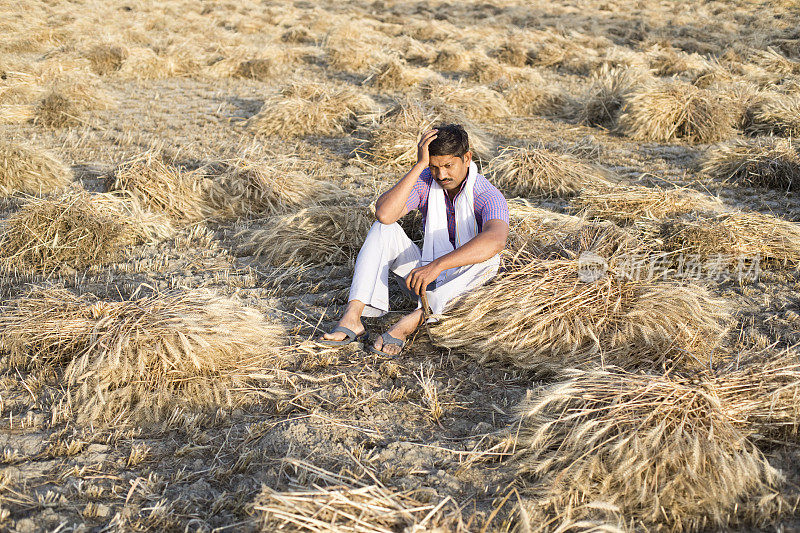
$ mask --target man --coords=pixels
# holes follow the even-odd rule
[[[499,253],[505,246],[509,231],[507,202],[500,192],[481,175],[473,162],[466,131],[460,125],[446,125],[424,133],[418,145],[417,162],[399,182],[379,197],[376,203],[377,222],[373,224],[358,255],[347,308],[333,332],[324,334],[321,343],[339,345],[362,340],[367,336],[360,316],[381,316],[389,310],[388,287],[389,270],[405,279],[406,288],[418,297],[425,290],[433,314],[441,313],[448,302],[467,290],[484,283],[497,273],[500,262]],[[370,351],[390,357],[399,354],[408,336],[421,324],[424,315],[419,305],[415,311],[405,316],[376,340]],[[422,251],[409,238],[396,221],[414,209],[421,209],[424,223],[424,240]]]

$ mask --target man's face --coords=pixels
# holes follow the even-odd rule
[[[471,162],[471,152],[466,152],[464,156],[460,157],[449,155],[429,156],[429,168],[432,176],[443,189],[448,190],[457,190],[466,178],[469,166]]]

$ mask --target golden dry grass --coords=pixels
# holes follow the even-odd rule
[[[745,128],[748,133],[755,135],[771,134],[787,137],[795,137],[800,136],[800,96],[793,94],[766,94],[758,98],[747,111],[747,115]]]
[[[640,87],[648,83],[651,79],[644,70],[632,68],[611,69],[607,68],[593,76],[591,85],[577,102],[576,119],[581,123],[610,129],[615,129],[620,111],[629,96]]]
[[[695,360],[686,350],[691,347],[698,353],[708,353],[721,339],[725,331],[728,313],[726,303],[712,295],[702,287],[628,276],[623,268],[617,269],[614,258],[603,258],[609,263],[606,272],[594,281],[586,277],[585,255],[571,259],[543,260],[533,257],[484,286],[469,292],[448,306],[440,320],[429,329],[436,345],[468,353],[482,363],[499,361],[516,367],[550,373],[570,368],[618,365],[627,368],[659,369],[668,363],[688,367],[705,365],[709,361]]]
[[[229,407],[236,403],[237,390],[245,385],[250,375],[274,366],[277,348],[284,343],[285,332],[281,326],[235,300],[204,290],[163,294],[123,301],[102,300],[90,295],[79,296],[62,288],[35,287],[25,295],[4,303],[0,310],[0,344],[10,353],[14,365],[25,367],[37,364],[64,365],[64,382],[68,390],[67,409],[81,423],[117,425],[128,422],[145,423],[164,422],[175,410]]]
[[[516,198],[508,201],[510,230],[507,247],[513,254],[523,249],[527,252],[541,258],[574,257],[585,251],[593,251],[604,257],[609,257],[623,251],[637,249],[639,244],[636,238],[625,230],[608,221],[598,222],[575,216],[559,213],[536,207],[528,200]]]
[[[765,187],[785,191],[800,189],[800,152],[791,140],[782,139],[764,138],[750,142],[738,141],[718,146],[708,152],[702,166],[702,171],[708,175],[724,181],[733,181],[744,185]]]
[[[208,201],[214,210],[216,218],[269,216],[312,205],[345,201],[351,195],[335,184],[321,179],[315,179],[300,171],[287,168],[278,161],[255,161],[242,159],[226,162],[226,170],[215,179],[217,185],[208,189]]]
[[[238,255],[255,255],[270,264],[278,266],[335,264],[354,261],[375,218],[370,207],[356,205],[313,206],[287,215],[278,215],[261,220],[254,221],[236,233],[235,238],[240,244],[237,249]]]
[[[566,530],[597,527],[601,530],[636,530],[653,528],[666,531],[697,531],[730,527],[759,526],[790,509],[780,494],[783,478],[726,415],[725,406],[713,391],[676,376],[623,373],[616,371],[571,372],[565,381],[543,388],[517,408],[519,419],[515,461],[522,476],[532,481],[526,513],[538,531]]]
[[[6,140],[0,143],[0,197],[6,197],[18,194],[36,195],[56,191],[66,187],[72,182],[72,174],[69,168],[59,159],[43,148],[30,144],[25,144]]]
[[[432,70],[425,68],[416,68],[409,66],[403,59],[394,58],[379,66],[377,70],[365,81],[371,86],[377,89],[388,90],[401,90],[410,88],[418,85],[426,81],[440,79],[440,76]]]
[[[126,191],[149,209],[166,214],[176,222],[187,223],[197,222],[213,216],[215,212],[208,202],[208,192],[212,184],[200,171],[188,171],[167,163],[156,151],[148,151],[118,166],[114,172],[113,181],[109,187],[109,191]]]
[[[631,185],[600,189],[586,188],[570,202],[571,208],[587,216],[600,218],[626,224],[645,219],[656,220],[694,212],[713,212],[721,210],[724,206],[719,200],[711,196],[691,189],[683,188],[664,189],[659,187],[646,187]]]
[[[584,162],[569,154],[561,154],[540,146],[523,147],[509,146],[502,149],[499,154],[485,165],[484,172],[494,184],[508,195],[525,197],[538,196],[568,196],[576,194],[587,187],[604,188],[611,187],[615,179],[611,173],[601,167]]]
[[[4,222],[0,239],[0,263],[5,270],[23,273],[34,272],[49,273],[64,267],[78,269],[105,264],[119,257],[125,249],[135,244],[157,242],[172,235],[173,229],[167,218],[144,211],[135,200],[102,193],[91,193],[70,190],[56,196],[45,198],[30,198]]]
[[[279,91],[268,96],[265,100],[259,113],[249,119],[246,125],[250,130],[260,135],[275,135],[286,138],[310,135],[340,135],[355,126],[358,115],[375,111],[375,104],[369,96],[350,86],[339,84],[308,81],[301,81],[289,84]]]
[[[662,227],[662,236],[666,247],[674,251],[697,255],[704,259],[722,258],[735,263],[740,257],[749,261],[758,260],[762,266],[784,266],[795,267],[800,264],[800,224],[784,220],[778,217],[755,212],[728,213],[711,216],[696,215],[666,222]]]
[[[461,84],[439,83],[431,83],[424,87],[423,93],[426,99],[442,100],[445,105],[454,109],[461,109],[467,117],[475,121],[485,121],[508,116],[511,112],[505,100],[501,94],[494,90],[480,85],[468,87]]]
[[[708,143],[723,140],[732,136],[735,117],[730,107],[717,94],[680,81],[671,81],[648,86],[631,93],[621,112],[618,124],[618,131],[637,140],[664,142],[676,139],[683,139],[692,143]]]
[[[358,149],[357,156],[366,158],[376,165],[397,168],[413,165],[416,160],[418,142],[422,134],[437,125],[452,123],[462,124],[469,135],[470,146],[474,157],[480,159],[487,158],[493,150],[493,142],[490,136],[481,130],[460,111],[449,107],[440,101],[424,102],[412,99],[404,99],[381,116],[372,127],[369,142]]]
[[[504,96],[512,112],[519,115],[537,115],[557,117],[572,113],[573,102],[568,93],[541,80],[540,82],[525,82],[513,84],[504,90]]]

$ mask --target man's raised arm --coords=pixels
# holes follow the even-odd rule
[[[376,204],[376,218],[383,224],[392,224],[407,213],[406,208],[406,203],[415,185],[421,174],[429,165],[429,145],[437,136],[437,130],[433,129],[425,133],[418,144],[417,161],[410,171],[396,184],[377,199]]]

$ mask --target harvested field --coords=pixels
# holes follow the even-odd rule
[[[792,531],[800,529],[800,452],[798,448],[800,309],[800,204],[797,162],[800,10],[789,0],[432,1],[123,2],[38,0],[0,3],[0,531],[15,533],[86,531],[347,531],[480,533],[595,531]],[[370,353],[359,343],[332,347],[318,342],[345,310],[356,259],[374,217],[375,200],[413,166],[421,133],[446,122],[465,126],[478,170],[509,198],[510,230],[499,277],[456,300],[437,320],[415,330],[396,357]],[[390,275],[390,313],[361,322],[373,340],[416,307]],[[418,210],[397,221],[417,245],[423,238],[423,215]]]

